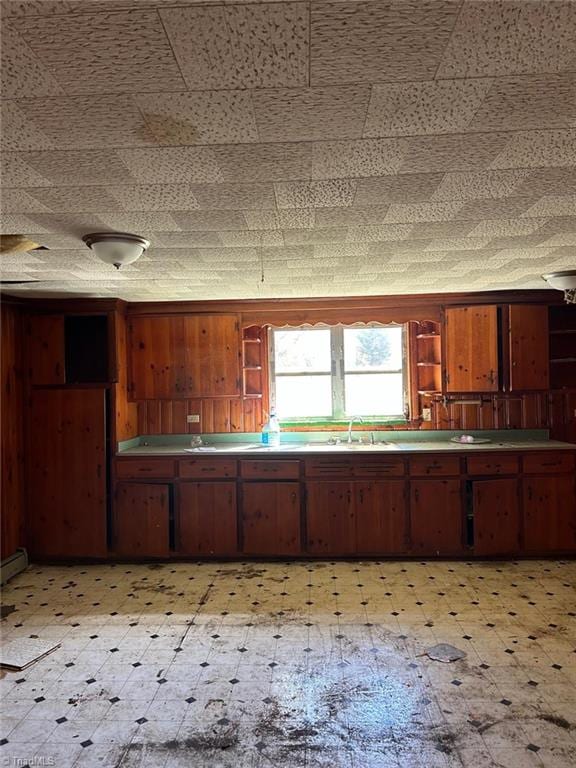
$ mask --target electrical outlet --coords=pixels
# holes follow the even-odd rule
[[[199,423],[200,421],[200,415],[198,414],[190,414],[188,415],[187,416],[187,422],[188,424],[195,423]]]
[[[423,408],[422,411],[422,417],[423,421],[431,421],[432,419],[431,408]]]

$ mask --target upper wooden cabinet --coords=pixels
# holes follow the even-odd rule
[[[509,327],[509,355],[510,391],[531,390],[547,390],[549,386],[549,346],[548,323],[548,307],[541,305],[510,305],[508,309]]]
[[[26,326],[27,348],[26,353],[31,385],[57,385],[65,383],[65,350],[64,315],[33,315],[27,318]]]
[[[455,308],[446,308],[445,313],[445,392],[494,392],[499,390],[498,361],[498,311],[495,305]]]
[[[237,315],[191,315],[177,316],[132,317],[129,323],[129,385],[130,397],[135,400],[150,399],[172,399],[202,397],[236,396],[240,394],[240,344],[239,319]]]

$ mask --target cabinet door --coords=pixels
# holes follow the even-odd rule
[[[372,482],[355,482],[355,491],[356,553],[361,554],[398,554],[407,551],[407,508],[405,490],[406,486],[403,481],[376,481]]]
[[[242,488],[242,550],[245,554],[256,555],[295,555],[301,552],[300,518],[301,514],[299,482],[262,482],[244,482]]]
[[[526,552],[545,554],[558,551],[574,552],[576,548],[576,495],[575,480],[573,475],[533,477],[523,479],[524,547]]]
[[[498,327],[496,306],[471,306],[460,308],[446,308],[445,313],[445,379],[447,392],[485,392],[498,391]]]
[[[473,501],[474,529],[474,552],[478,555],[501,555],[514,554],[519,551],[520,523],[518,494],[519,488],[517,479],[495,479],[489,480],[474,481],[472,497]]]
[[[31,396],[29,462],[27,470],[28,514],[27,524],[32,555],[44,557],[103,557],[107,554],[106,537],[106,459],[105,392],[101,389],[66,389],[35,389]]]
[[[460,481],[455,479],[439,480],[423,480],[411,480],[411,498],[410,521],[411,549],[414,555],[449,555],[463,553],[463,517]]]
[[[26,324],[27,342],[26,353],[27,357],[30,381],[34,385],[56,385],[65,383],[65,352],[64,329],[64,315],[34,315],[29,317]]]
[[[312,554],[331,555],[353,554],[356,550],[356,530],[354,506],[354,487],[351,482],[339,481],[313,481],[307,483],[307,510],[306,514],[307,528],[307,551]]]
[[[216,555],[229,556],[238,552],[237,531],[236,486],[235,481],[222,481],[218,482],[184,482],[180,484],[177,520],[177,548],[179,553],[194,556],[205,556]]]
[[[548,307],[535,305],[510,305],[509,312],[510,391],[529,390],[547,390],[549,386],[549,347],[548,324]]]
[[[130,394],[133,399],[172,399],[202,397],[234,396],[240,394],[240,338],[238,317],[234,315],[193,315],[188,316],[154,317],[132,317],[129,326]]]
[[[160,484],[122,482],[117,484],[116,489],[113,516],[113,547],[115,554],[128,557],[166,557],[170,554],[169,543],[169,486]]]

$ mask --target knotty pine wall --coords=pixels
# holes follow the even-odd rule
[[[22,317],[18,308],[3,303],[1,307],[1,400],[0,404],[1,440],[0,446],[1,488],[0,496],[1,538],[1,558],[3,559],[13,554],[18,547],[24,544],[24,444],[23,373],[21,356],[22,348]]]

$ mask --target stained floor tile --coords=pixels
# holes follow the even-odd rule
[[[576,754],[576,563],[557,562],[481,563],[425,562],[299,562],[281,563],[217,563],[32,567],[5,586],[3,602],[16,608],[1,623],[5,641],[36,636],[60,642],[60,649],[22,672],[1,672],[0,687],[3,703],[0,760],[63,765],[172,768],[197,764],[207,768],[258,768],[280,765],[284,768],[406,768],[416,765],[441,766],[569,768]],[[443,642],[464,650],[467,657],[446,665],[423,655],[428,646]]]

